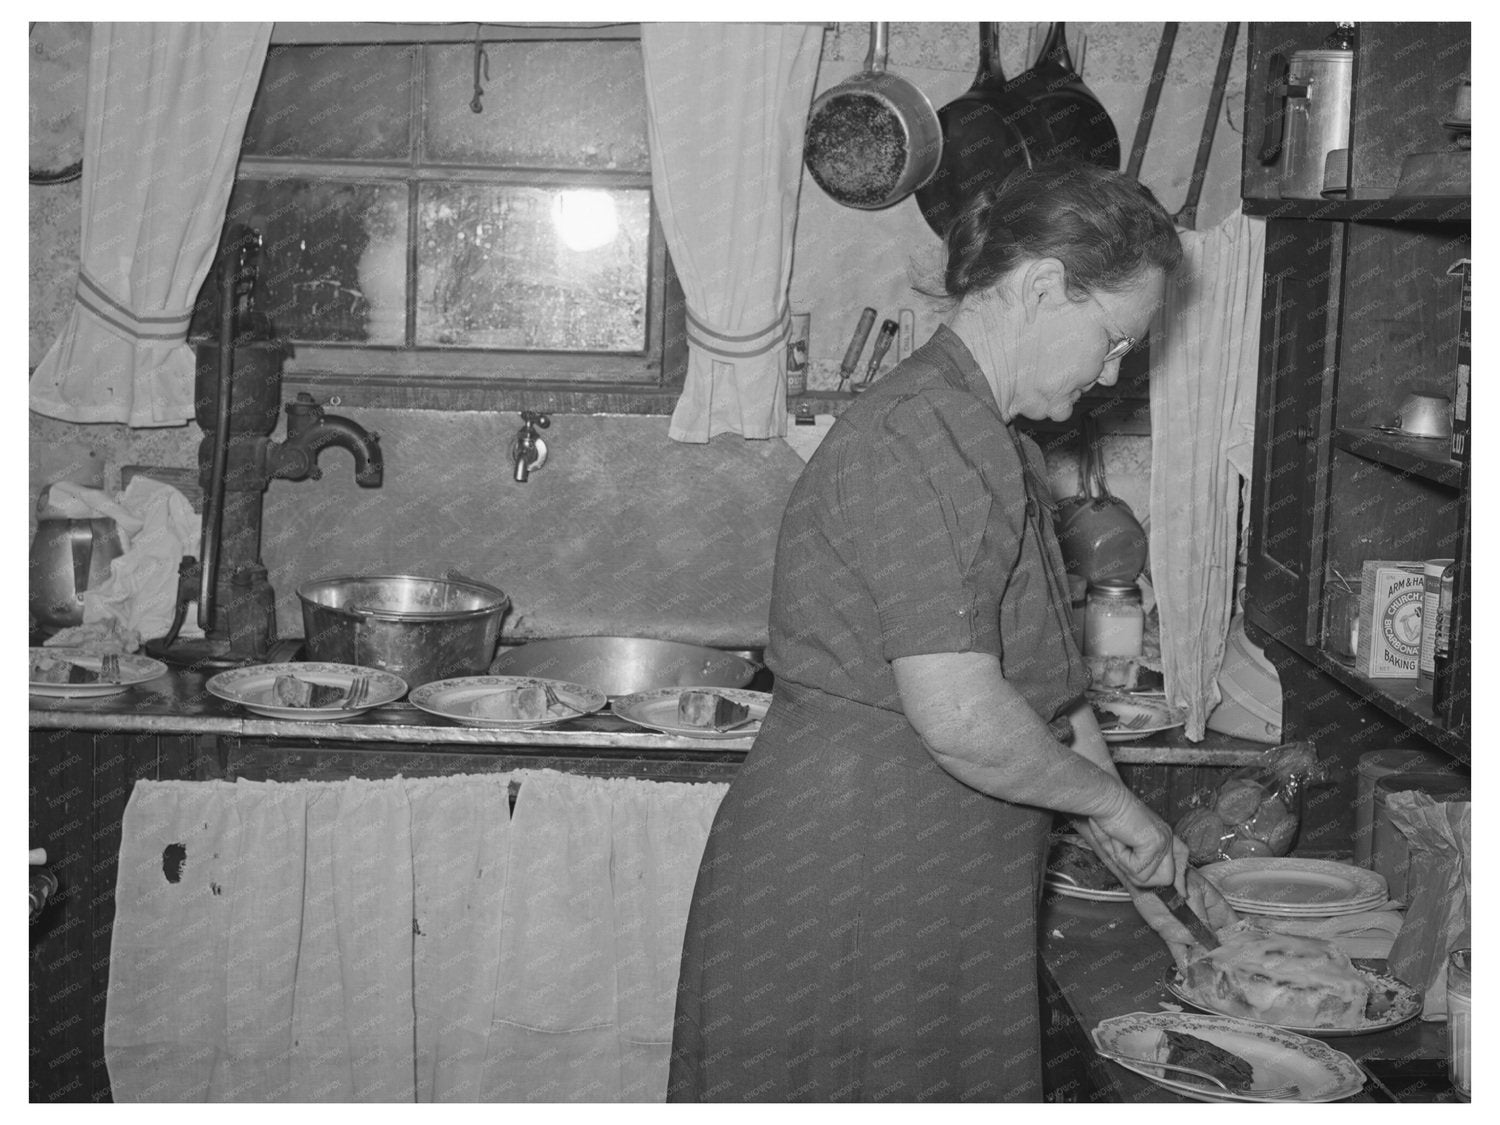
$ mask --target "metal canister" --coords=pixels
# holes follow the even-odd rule
[[[1279,55],[1272,57],[1273,78],[1285,64],[1285,81],[1268,86],[1267,135],[1263,141],[1261,159],[1268,163],[1280,159],[1280,193],[1282,197],[1320,199],[1325,186],[1325,171],[1330,153],[1348,149],[1353,67],[1352,27],[1343,24],[1319,48],[1292,52],[1284,65]],[[1273,99],[1283,99],[1279,107]]]

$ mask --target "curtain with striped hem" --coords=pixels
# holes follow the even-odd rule
[[[270,23],[95,23],[92,28],[83,156],[80,268],[74,304],[63,329],[30,379],[30,406],[36,413],[78,423],[114,422],[143,427],[182,425],[194,416],[194,356],[186,341],[192,303],[213,262],[243,135],[273,27]]]
[[[686,328],[689,362],[685,385],[668,428],[672,440],[700,443],[725,432],[758,439],[786,435],[785,348],[790,322],[787,300],[805,129],[821,47],[821,24],[651,23],[642,27],[654,199],[687,303]]]

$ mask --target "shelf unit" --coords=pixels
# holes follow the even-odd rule
[[[1259,95],[1275,84],[1272,57],[1319,46],[1330,24],[1251,24],[1242,187],[1245,211],[1267,219],[1247,608],[1248,621],[1272,646],[1288,694],[1315,699],[1329,680],[1352,701],[1350,713],[1377,711],[1389,729],[1469,760],[1468,708],[1450,728],[1434,714],[1430,690],[1415,680],[1362,677],[1335,655],[1328,639],[1326,590],[1334,574],[1357,576],[1368,559],[1411,560],[1458,556],[1467,569],[1468,471],[1443,441],[1389,433],[1404,395],[1417,389],[1453,395],[1463,281],[1448,272],[1457,261],[1471,257],[1469,196],[1397,197],[1392,194],[1407,155],[1453,147],[1441,124],[1470,63],[1470,25],[1463,23],[1360,24],[1354,54],[1347,198],[1280,199],[1278,166],[1260,163],[1259,140],[1275,101]],[[1313,706],[1288,702],[1287,737],[1318,735]],[[1467,666],[1467,617],[1463,617],[1458,644]]]

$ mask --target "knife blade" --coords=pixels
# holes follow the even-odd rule
[[[1190,906],[1174,886],[1156,886],[1149,889],[1156,894],[1171,913],[1193,936],[1206,949],[1211,950],[1218,947],[1221,943],[1214,933],[1192,910]]]

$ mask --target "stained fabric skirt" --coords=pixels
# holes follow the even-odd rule
[[[719,807],[699,872],[686,932],[676,1013],[668,1099],[684,1101],[1040,1101],[1040,1038],[1036,991],[1036,902],[1051,814],[980,795],[938,767],[899,714],[781,684],[752,751]]]

